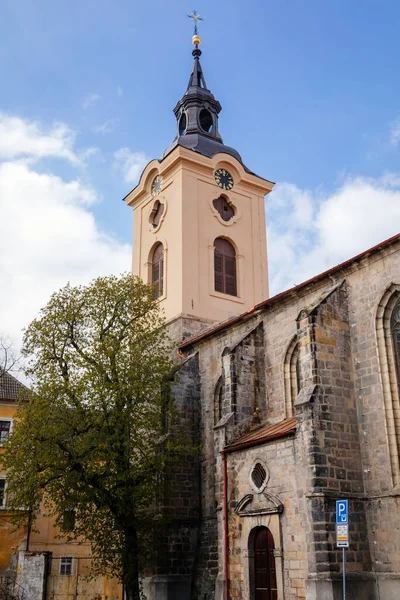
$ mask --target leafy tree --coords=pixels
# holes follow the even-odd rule
[[[3,455],[4,467],[9,470],[8,491],[11,507],[28,506],[33,520],[43,504],[47,514],[55,516],[57,524],[63,529],[75,514],[75,530],[66,535],[75,538],[81,536],[91,541],[96,568],[123,581],[127,596],[131,600],[140,598],[139,572],[146,549],[144,544],[155,518],[157,488],[163,472],[187,450],[184,437],[168,435],[168,431],[178,428],[178,416],[167,387],[173,367],[162,313],[150,287],[131,275],[99,278],[86,287],[67,286],[54,295],[25,333],[23,355],[29,359],[27,374],[33,381],[31,401],[19,407],[16,426]]]

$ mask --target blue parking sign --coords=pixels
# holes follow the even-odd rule
[[[336,502],[336,524],[340,525],[347,524],[348,524],[348,500],[339,500],[337,501]]]

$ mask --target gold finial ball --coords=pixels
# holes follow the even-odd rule
[[[201,39],[199,35],[198,34],[194,34],[192,38],[192,44],[196,46],[200,45],[201,43]]]

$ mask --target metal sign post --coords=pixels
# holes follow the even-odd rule
[[[337,543],[337,547],[342,548],[343,572],[343,600],[346,600],[346,550],[349,546],[348,517],[348,500],[341,500],[336,502],[336,523]]]
[[[342,549],[343,556],[342,554],[343,568],[343,600],[346,600],[346,549],[344,546]]]

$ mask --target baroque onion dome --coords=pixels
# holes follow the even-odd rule
[[[199,47],[201,40],[199,35],[195,34],[192,39],[194,47],[192,54],[194,58],[194,63],[186,91],[174,108],[174,113],[177,120],[177,134],[173,142],[163,154],[163,158],[177,146],[182,146],[193,150],[203,155],[211,157],[218,153],[226,153],[231,155],[243,164],[240,154],[234,149],[224,144],[218,129],[218,116],[222,108],[211,92],[207,87],[200,61],[201,51]],[[244,165],[245,170],[249,171]]]

